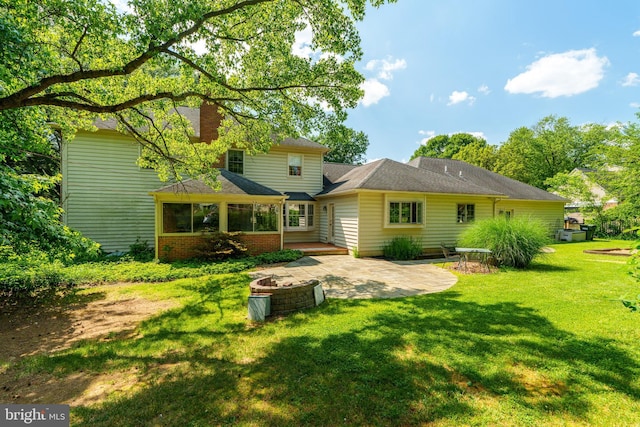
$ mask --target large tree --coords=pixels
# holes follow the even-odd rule
[[[361,131],[356,131],[341,124],[332,128],[322,135],[315,139],[320,143],[330,148],[330,150],[325,156],[325,161],[330,162],[360,165],[366,160],[366,153],[369,143],[367,135]]]
[[[522,127],[513,131],[506,142],[499,148],[494,170],[504,175],[543,189],[547,188],[545,181],[559,173],[568,172],[577,167],[591,167],[596,161],[598,157],[598,147],[608,140],[610,131],[604,126],[592,124],[583,126],[572,126],[566,117],[547,116],[530,128]]]
[[[187,173],[192,176],[210,172],[208,165],[231,145],[238,145],[252,152],[264,151],[284,137],[323,132],[344,120],[348,108],[355,106],[362,93],[360,85],[364,80],[353,66],[362,56],[356,22],[364,17],[366,5],[380,6],[386,0],[130,0],[126,11],[117,10],[111,2],[100,0],[0,0],[0,111],[21,109],[60,124],[68,138],[78,127],[89,128],[96,117],[118,119],[119,129],[134,136],[145,148],[144,158],[155,157],[154,164],[162,177]],[[211,144],[192,144],[190,124],[175,111],[178,105],[198,107],[204,101],[215,104],[226,118],[217,141]],[[312,44],[299,47],[295,38],[305,29],[313,33]]]
[[[429,139],[415,151],[411,157],[411,160],[421,156],[425,157],[446,158],[452,158],[465,147],[474,144],[486,145],[486,141],[482,138],[466,133],[458,133],[450,135],[438,135]]]

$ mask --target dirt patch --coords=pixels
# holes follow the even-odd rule
[[[626,248],[611,248],[609,249],[602,249],[584,250],[583,253],[594,254],[606,255],[617,256],[630,256],[638,252],[636,249]]]
[[[36,375],[17,372],[15,368],[23,359],[37,355],[46,356],[71,347],[80,340],[97,340],[102,341],[136,335],[136,326],[142,321],[162,311],[172,308],[176,304],[166,301],[152,301],[137,297],[122,299],[110,298],[103,293],[95,293],[87,296],[79,296],[70,303],[66,300],[44,306],[4,306],[0,315],[0,335],[4,344],[0,347],[0,402],[13,403],[78,403],[85,398],[92,401],[105,396],[110,391],[123,388],[127,383],[130,388],[133,372],[123,372],[98,376],[93,373],[78,372],[62,378],[40,373]]]
[[[446,265],[447,269],[463,274],[484,274],[495,273],[497,270],[497,268],[492,266],[485,266],[479,262],[473,261],[467,261],[466,265],[460,266],[458,262],[453,263]]]

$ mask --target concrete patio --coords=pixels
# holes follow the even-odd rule
[[[376,258],[363,258],[357,259],[348,255],[332,255],[330,256],[306,256],[294,262],[281,266],[264,269],[251,273],[253,278],[257,278],[270,276],[279,282],[291,282],[296,283],[312,279],[319,279],[328,298],[397,298],[443,291],[453,286],[458,281],[456,276],[438,265],[442,260],[390,261]]]

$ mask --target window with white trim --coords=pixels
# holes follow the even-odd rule
[[[303,154],[288,154],[288,176],[302,176],[302,172]]]
[[[467,223],[475,221],[475,204],[457,204],[457,223]]]
[[[423,224],[423,202],[417,201],[389,201],[388,218],[388,223],[392,225],[418,225]]]
[[[227,155],[227,170],[239,174],[243,174],[244,170],[244,151],[240,150],[228,150]]]
[[[315,207],[313,203],[297,202],[289,202],[284,205],[283,216],[283,222],[285,230],[292,231],[297,230],[297,231],[313,229],[315,222]]]

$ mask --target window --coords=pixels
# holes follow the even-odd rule
[[[163,233],[189,233],[209,231],[219,231],[219,204],[204,204],[164,203],[162,208],[163,212],[163,223],[162,227]]]
[[[310,203],[287,203],[283,212],[283,222],[285,229],[292,230],[305,230],[314,228],[314,205]]]
[[[475,218],[475,204],[457,204],[457,222],[462,223],[473,222]]]
[[[278,225],[277,221],[278,215],[278,207],[274,204],[228,204],[227,208],[228,216],[228,231],[233,232],[237,231],[246,232],[273,231],[278,231]]]
[[[389,202],[389,224],[423,224],[423,203],[415,201],[416,202]]]
[[[227,169],[231,172],[239,174],[243,174],[244,170],[244,151],[240,150],[228,150],[227,157]]]
[[[513,216],[513,210],[500,210],[499,213],[500,216],[504,216],[507,219],[511,219]]]
[[[288,159],[288,176],[302,176],[302,167],[303,155],[299,154],[289,154]]]

